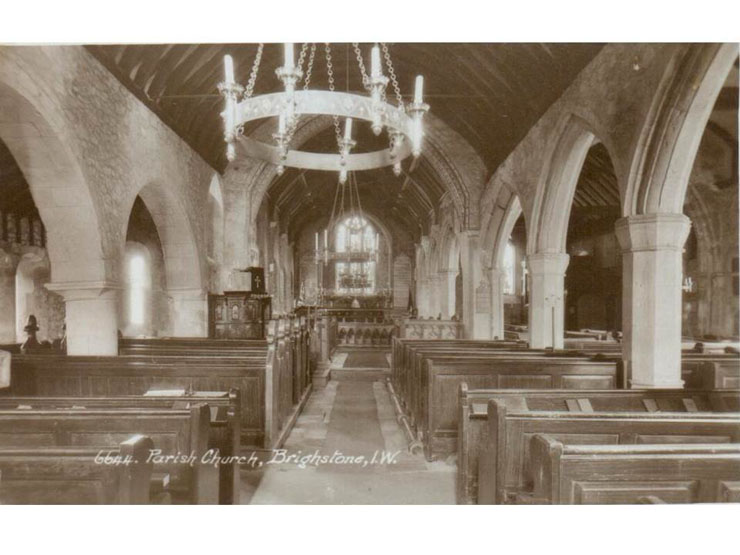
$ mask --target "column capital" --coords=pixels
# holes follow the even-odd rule
[[[544,275],[553,274],[560,275],[564,274],[569,262],[569,255],[565,253],[549,253],[536,253],[527,255],[527,267],[532,274]]]
[[[45,284],[46,289],[59,294],[67,301],[84,300],[94,300],[106,295],[123,289],[123,286],[117,282],[104,280],[102,281],[80,282],[53,282]]]
[[[672,250],[681,251],[688,236],[691,225],[690,219],[683,214],[667,213],[655,213],[623,217],[615,222],[615,232],[623,252],[653,251],[662,250]]]

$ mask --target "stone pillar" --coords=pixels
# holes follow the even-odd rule
[[[475,308],[473,334],[473,339],[483,339],[487,340],[491,339],[492,297],[491,283],[487,275],[482,274],[475,291]]]
[[[491,338],[503,340],[505,337],[504,300],[504,290],[505,278],[503,269],[490,268],[491,295]]]
[[[487,337],[488,329],[483,332],[479,329],[482,325],[480,319],[476,320],[476,289],[480,284],[482,276],[482,271],[478,246],[479,234],[477,230],[468,230],[460,233],[460,252],[462,268],[462,286],[463,294],[462,305],[464,332],[464,338],[471,339]],[[489,323],[483,327],[490,327]]]
[[[437,274],[433,274],[428,277],[429,288],[428,286],[428,303],[427,305],[429,313],[428,315],[435,319],[436,319],[439,314],[442,310],[442,305],[440,297],[440,285],[442,281],[440,276]]]
[[[65,317],[68,355],[91,355],[109,356],[118,354],[118,313],[117,315],[119,284],[111,282],[68,282],[46,284],[46,288],[61,295],[65,303]]]
[[[455,311],[455,285],[457,270],[446,269],[448,270],[442,270],[438,273],[439,285],[439,291],[440,309],[443,319],[450,319]]]
[[[198,288],[190,289],[168,289],[167,294],[171,300],[170,305],[171,319],[171,337],[207,337],[208,331],[208,325],[207,296],[203,290]]]
[[[17,259],[1,250],[0,251],[0,343],[16,343],[16,277]]]
[[[681,357],[682,285],[683,269],[682,250],[690,229],[690,219],[681,214],[647,214],[622,218],[615,225],[615,231],[623,252],[623,357],[626,373],[632,388],[683,388],[681,376]]]
[[[416,281],[415,300],[415,304],[418,311],[418,315],[420,318],[426,316],[428,309],[428,286],[427,277],[422,277],[420,271]]]
[[[562,350],[564,343],[564,276],[570,257],[564,253],[537,253],[527,256],[527,262],[531,284],[530,291],[529,316],[529,343],[531,348],[539,349],[549,347]]]
[[[250,250],[248,240],[250,229],[250,205],[248,197],[248,184],[245,180],[245,176],[232,170],[227,170],[223,182],[224,220],[224,228],[229,232],[224,234],[223,257],[218,273],[219,279],[218,291],[232,290],[236,288],[232,274],[235,268],[243,269],[250,266]]]

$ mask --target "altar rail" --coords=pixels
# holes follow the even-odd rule
[[[450,320],[427,320],[405,319],[398,325],[397,336],[404,339],[461,339],[463,336],[463,326],[461,322]]]

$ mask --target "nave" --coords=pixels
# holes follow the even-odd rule
[[[222,43],[0,46],[0,502],[10,504],[491,504],[495,505],[733,503],[740,499],[740,273],[738,269],[738,45],[733,43],[536,44],[468,43]]]

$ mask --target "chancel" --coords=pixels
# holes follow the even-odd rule
[[[0,46],[0,504],[425,504],[636,504],[740,502],[740,358],[738,240],[738,44],[380,43],[141,44]]]

